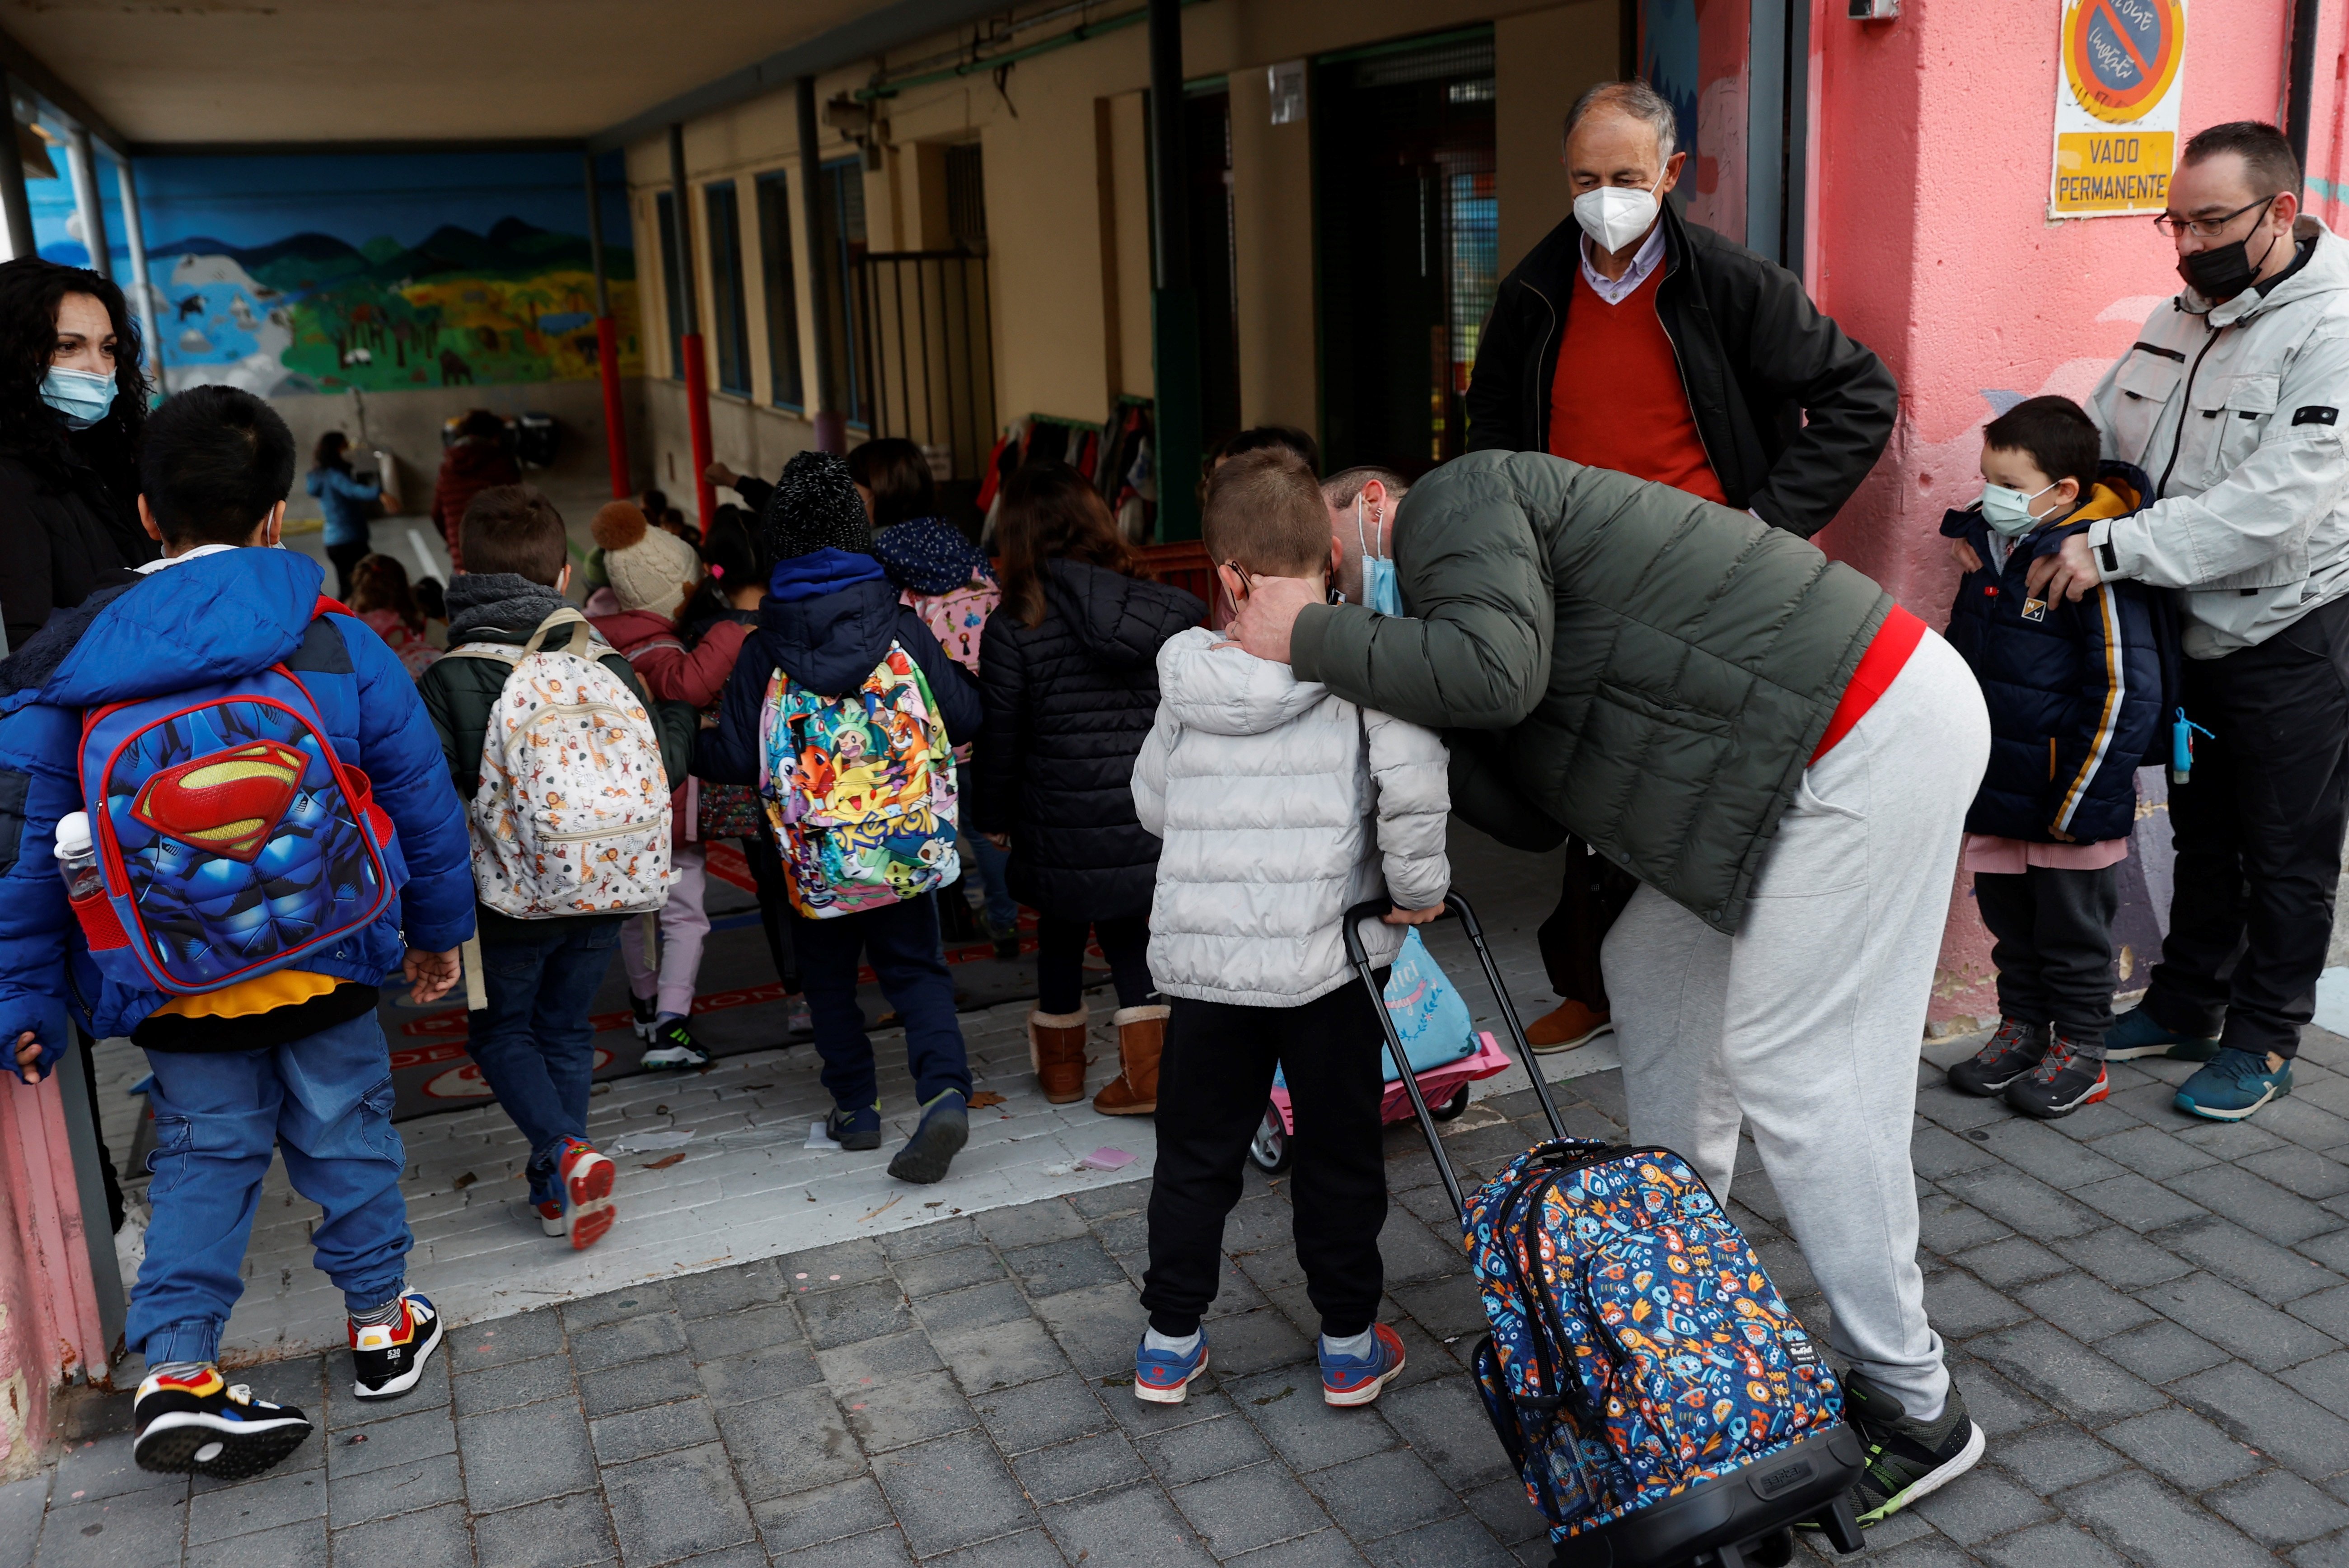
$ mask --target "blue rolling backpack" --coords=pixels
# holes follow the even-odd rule
[[[1549,1528],[1557,1568],[1744,1568],[1791,1562],[1794,1527],[1816,1525],[1841,1553],[1863,1545],[1847,1494],[1864,1469],[1864,1444],[1842,1420],[1842,1393],[1831,1367],[1781,1297],[1748,1242],[1692,1168],[1671,1150],[1568,1139],[1470,906],[1455,893],[1445,905],[1463,923],[1555,1135],[1464,1197],[1444,1153],[1433,1115],[1412,1076],[1402,1077],[1462,1226],[1491,1331],[1474,1348],[1473,1372],[1497,1437]],[[1379,994],[1358,927],[1388,912],[1382,901],[1351,909],[1342,929],[1358,975]],[[1391,1049],[1401,1050],[1391,1017],[1379,1008]]]

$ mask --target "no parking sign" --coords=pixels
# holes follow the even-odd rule
[[[2187,0],[2064,0],[2056,99],[2054,152],[2049,212],[2052,218],[2158,212],[2166,204],[2168,181],[2174,167],[2186,32]]]

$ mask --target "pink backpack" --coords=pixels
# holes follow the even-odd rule
[[[975,577],[962,586],[939,595],[922,595],[907,590],[901,593],[901,602],[916,613],[949,655],[976,676],[978,672],[981,640],[988,619],[1000,602],[1000,588],[991,580]]]

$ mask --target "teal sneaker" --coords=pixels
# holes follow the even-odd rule
[[[948,1088],[926,1103],[922,1119],[915,1133],[893,1159],[888,1168],[891,1177],[919,1184],[934,1183],[945,1178],[953,1157],[968,1142],[968,1118],[963,1094]]]
[[[2271,1070],[2265,1055],[2230,1047],[2220,1051],[2180,1087],[2173,1101],[2178,1109],[2201,1118],[2227,1121],[2243,1120],[2271,1100],[2292,1091],[2292,1065],[2290,1059]]]
[[[2192,1036],[2171,1031],[2156,1022],[2141,1006],[2117,1016],[2106,1033],[2106,1057],[2108,1061],[2162,1056],[2177,1060],[2209,1061],[2220,1052],[2219,1037]]]

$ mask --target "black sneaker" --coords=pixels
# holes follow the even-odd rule
[[[196,1473],[224,1480],[241,1480],[262,1472],[285,1458],[309,1436],[312,1425],[302,1410],[255,1398],[244,1385],[228,1386],[216,1367],[207,1363],[191,1374],[152,1374],[141,1383],[134,1406],[134,1460],[144,1470],[170,1473]]]
[[[2013,1080],[2004,1088],[2003,1098],[2013,1109],[2041,1119],[2061,1119],[2084,1106],[2105,1099],[2110,1091],[2104,1058],[2081,1054],[2076,1045],[2059,1030],[2054,1033],[2052,1048],[2029,1074]]]
[[[442,1341],[442,1324],[433,1305],[421,1294],[409,1289],[401,1293],[401,1315],[389,1325],[348,1325],[355,1378],[354,1395],[361,1400],[389,1399],[404,1395],[415,1387],[432,1354]]]
[[[917,1130],[889,1163],[889,1174],[897,1179],[919,1184],[935,1183],[944,1178],[955,1155],[966,1145],[968,1136],[968,1119],[963,1093],[949,1088],[928,1101]]]
[[[1983,1430],[1969,1418],[1961,1393],[1952,1381],[1941,1416],[1930,1424],[1909,1419],[1899,1399],[1855,1371],[1844,1382],[1846,1418],[1868,1447],[1868,1467],[1853,1489],[1851,1501],[1858,1523],[1864,1528],[1878,1523],[1958,1478],[1978,1463],[1987,1444]]]
[[[640,1066],[646,1068],[692,1068],[707,1065],[710,1058],[698,1046],[684,1018],[674,1017],[659,1025],[647,1037],[651,1045],[640,1059]]]
[[[632,1015],[632,1028],[639,1037],[648,1042],[654,1038],[657,1016],[657,998],[639,998],[632,994],[629,998]]]
[[[2002,1092],[2008,1085],[2028,1075],[2049,1051],[2049,1026],[2028,1024],[2002,1018],[1998,1029],[1975,1056],[1948,1069],[1947,1085],[1957,1091],[1979,1098],[1990,1098]]]

